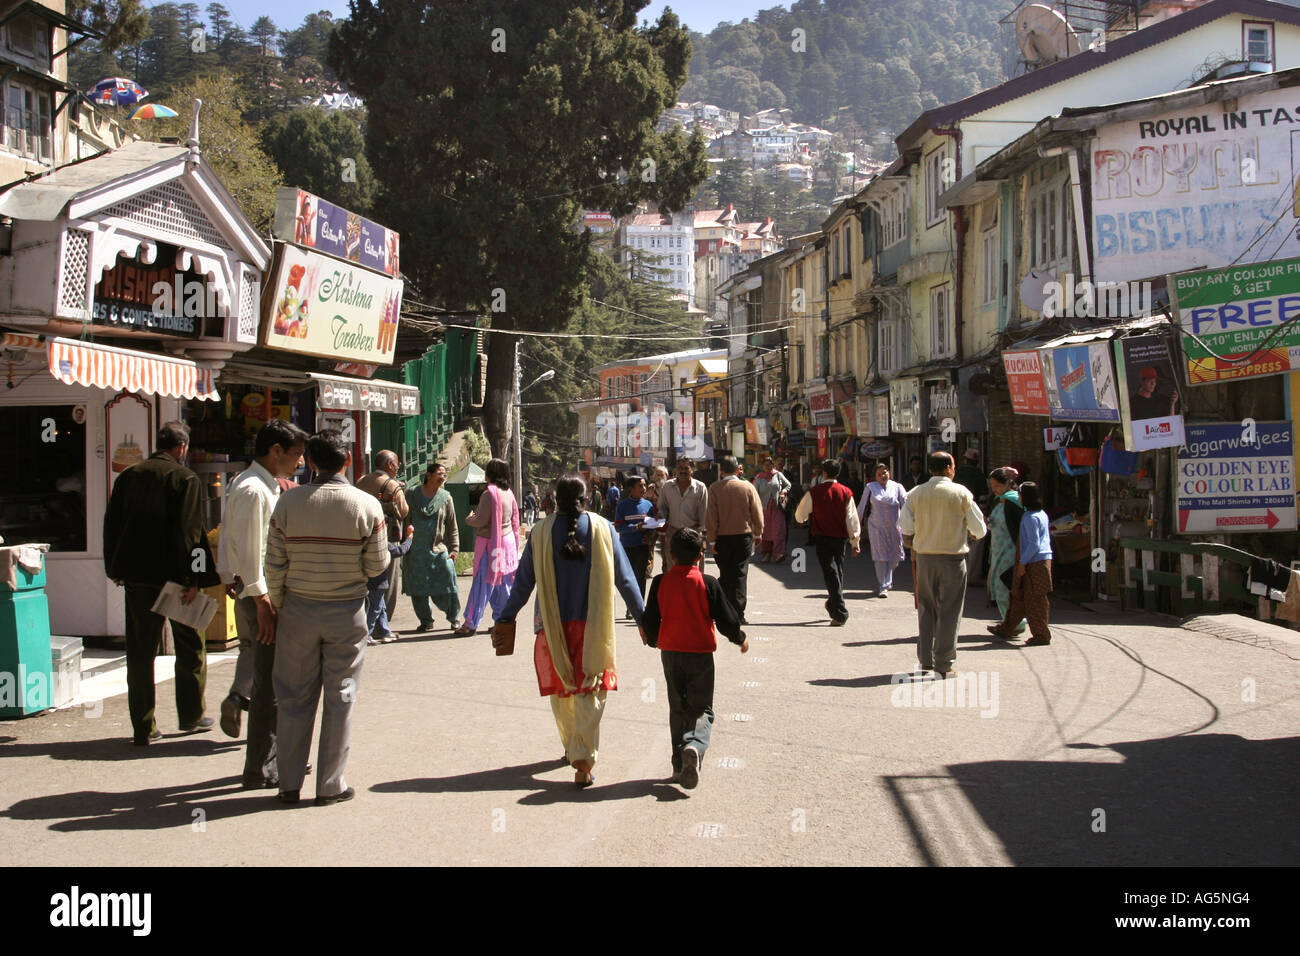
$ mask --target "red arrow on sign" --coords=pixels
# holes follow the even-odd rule
[[[1267,509],[1265,516],[1259,516],[1241,515],[1220,517],[1216,519],[1216,525],[1221,527],[1230,526],[1251,526],[1264,523],[1270,531],[1279,523],[1280,519],[1271,509]]]

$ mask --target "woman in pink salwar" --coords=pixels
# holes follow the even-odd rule
[[[764,529],[759,548],[763,563],[781,563],[785,558],[787,529],[784,508],[791,486],[789,479],[776,468],[774,460],[770,457],[763,459],[761,472],[754,479],[754,487],[758,491],[760,502],[763,508]]]
[[[476,529],[474,552],[473,582],[467,599],[465,621],[454,633],[460,637],[477,633],[485,608],[490,604],[495,618],[499,616],[509,597],[518,565],[520,517],[517,502],[509,486],[509,467],[504,460],[491,459],[483,470],[488,484],[476,507],[466,519],[467,524]]]

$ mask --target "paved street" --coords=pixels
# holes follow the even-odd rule
[[[270,791],[240,792],[242,745],[218,733],[177,738],[170,681],[159,687],[161,741],[145,750],[131,746],[124,693],[93,709],[74,708],[26,721],[0,723],[0,862],[55,865],[180,864],[870,864],[874,865],[1179,864],[1294,864],[1300,857],[1294,768],[1300,764],[1297,644],[1254,645],[1172,627],[1163,617],[1099,614],[1058,603],[1051,647],[1022,649],[986,639],[985,591],[970,590],[957,665],[976,700],[935,702],[932,682],[898,685],[890,677],[914,667],[915,616],[909,590],[868,598],[872,575],[866,556],[850,561],[850,623],[829,628],[815,558],[804,573],[758,565],[750,572],[749,655],[724,642],[717,656],[716,725],[698,789],[688,794],[669,782],[667,710],[657,652],[644,648],[631,624],[620,624],[620,690],[609,697],[595,787],[579,793],[563,765],[548,702],[536,694],[529,614],[520,619],[520,643],[513,658],[494,658],[487,635],[455,640],[444,631],[369,649],[361,684],[348,777],[359,797],[331,808],[281,808]],[[229,658],[211,666],[207,698],[213,716],[234,669]],[[397,626],[415,624],[405,606]]]

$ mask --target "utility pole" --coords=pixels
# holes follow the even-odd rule
[[[516,338],[514,355],[512,416],[513,420],[513,478],[512,487],[519,501],[522,496],[522,469],[521,424],[520,420],[522,411],[520,401],[521,387],[520,341]]]

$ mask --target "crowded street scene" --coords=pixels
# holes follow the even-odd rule
[[[1292,88],[1300,78],[1300,6],[1271,0],[843,0],[760,7],[751,0],[354,0],[329,6],[0,0],[5,96],[0,160],[0,569],[0,862],[46,869],[17,910],[42,931],[107,927],[169,939],[184,934],[182,885],[157,868],[247,867],[246,896],[275,892],[274,867],[913,867],[934,882],[892,885],[877,902],[928,919],[909,897],[948,889],[942,869],[1082,867],[1083,932],[1170,928],[1229,934],[1262,925],[1253,881],[1300,862],[1300,533],[1295,422],[1300,406],[1300,178]],[[1002,897],[1059,906],[1046,882],[1010,874],[957,903],[962,919]],[[418,914],[420,885],[357,873],[385,907]]]

